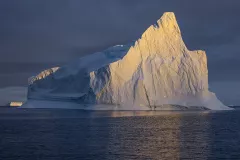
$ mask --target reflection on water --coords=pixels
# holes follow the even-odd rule
[[[121,123],[120,126],[113,127],[109,132],[109,136],[110,140],[108,146],[113,152],[118,153],[119,158],[123,155],[127,155],[130,157],[140,159],[140,158],[145,159],[157,159],[161,158],[172,159],[180,159],[180,136],[181,114],[176,114],[170,115],[168,112],[167,115],[158,113],[159,114],[151,113],[153,115],[161,115],[161,117],[156,116],[154,117],[145,117],[131,118],[124,120],[122,120],[118,123]],[[127,131],[127,135],[120,133]],[[138,113],[141,115],[142,113]]]
[[[196,115],[182,116],[181,119],[181,126],[185,126],[180,128],[180,135],[179,140],[180,138],[181,158],[188,158],[190,157],[194,159],[206,159],[211,156],[210,149],[211,144],[210,133],[209,133],[211,126],[211,121],[209,118],[208,112],[203,114]]]
[[[42,159],[46,160],[51,159],[139,159],[218,159],[225,158],[227,159],[240,158],[239,152],[240,148],[240,124],[239,111],[217,112],[163,112],[143,111],[139,112],[121,111],[117,112],[105,111],[98,111],[60,110],[36,110],[0,109],[0,159]]]

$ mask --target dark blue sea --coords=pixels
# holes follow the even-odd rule
[[[142,160],[156,160],[165,159],[169,160],[180,159],[198,159],[202,160],[207,159],[240,159],[240,110],[229,111],[211,112],[206,111],[200,112],[140,112],[118,111],[120,112],[106,111],[89,111],[75,110],[53,109],[31,109],[9,108],[2,107],[0,110],[0,160],[82,160],[86,159],[109,160],[129,160],[133,159]]]

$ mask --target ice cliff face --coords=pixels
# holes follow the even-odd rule
[[[41,74],[31,79],[31,83],[29,84],[28,99],[61,100],[73,100],[78,103],[95,104],[111,104],[118,105],[119,109],[126,107],[131,108],[144,107],[150,109],[161,109],[164,105],[181,106],[185,106],[186,108],[197,107],[203,107],[215,110],[229,109],[220,102],[213,93],[208,91],[208,78],[207,59],[204,51],[189,51],[186,47],[182,39],[181,33],[175,17],[174,13],[165,13],[162,17],[156,24],[151,26],[143,33],[142,37],[132,44],[115,46],[106,50],[80,59],[70,64],[54,70],[48,70],[46,74]]]

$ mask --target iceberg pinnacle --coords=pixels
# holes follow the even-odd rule
[[[227,110],[229,108],[222,104],[213,93],[208,91],[208,79],[207,58],[205,52],[200,50],[196,51],[189,51],[183,41],[179,27],[174,13],[168,11],[159,19],[155,25],[150,26],[134,44],[123,45],[119,45],[109,48],[102,52],[98,52],[94,54],[81,58],[70,64],[53,70],[48,70],[44,77],[37,77],[31,78],[28,91],[28,98],[38,100],[51,100],[72,101],[79,104],[102,104],[117,105],[118,110],[149,109],[159,110],[168,109],[191,109],[196,108],[218,110]]]
[[[166,32],[171,33],[171,32],[174,33],[175,31],[175,34],[179,34],[180,36],[180,29],[177,22],[175,15],[173,12],[168,12],[164,13],[162,17],[157,21],[156,25],[152,25],[156,28],[160,28]]]

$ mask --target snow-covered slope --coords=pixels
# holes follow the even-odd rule
[[[103,51],[82,58],[70,64],[57,69],[52,70],[42,73],[48,73],[32,78],[28,91],[28,98],[32,99],[72,101],[84,104],[109,104],[117,105],[118,109],[161,109],[165,108],[174,109],[184,106],[188,109],[199,107],[217,110],[229,109],[218,100],[214,94],[208,91],[208,78],[207,59],[204,51],[189,51],[186,47],[182,39],[181,33],[174,14],[169,12],[164,14],[160,20],[158,20],[156,24],[151,26],[143,33],[142,37],[132,44],[115,46]]]

